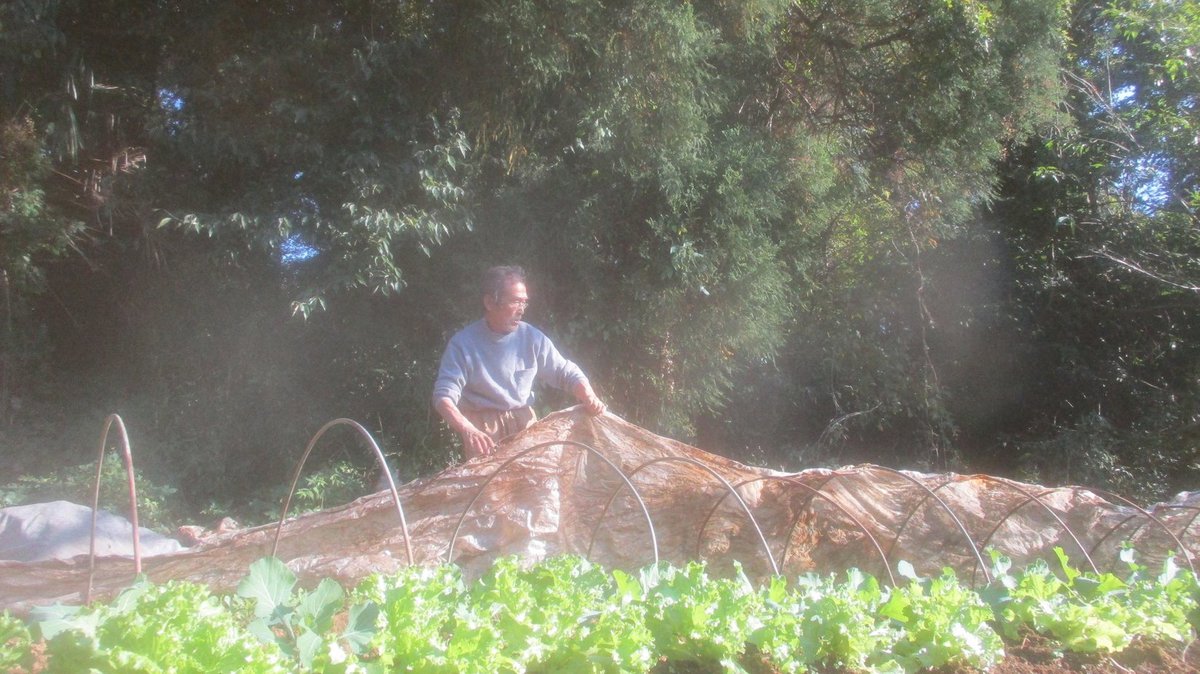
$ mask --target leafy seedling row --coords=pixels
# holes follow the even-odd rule
[[[1005,643],[1035,632],[1063,652],[1110,654],[1126,649],[1136,637],[1180,646],[1195,637],[1199,591],[1195,576],[1169,560],[1153,574],[1126,553],[1127,574],[1079,572],[1059,549],[1056,564],[1037,561],[1016,572],[1006,557],[992,553],[992,582],[976,591],[964,585],[949,568],[934,577],[919,577],[908,562],[897,565],[902,582],[893,588],[858,570],[753,583],[738,566],[730,577],[717,577],[701,562],[650,565],[635,573],[605,569],[577,556],[560,556],[527,566],[517,557],[501,558],[481,579],[469,584],[456,566],[410,567],[389,575],[373,574],[349,592],[328,578],[310,589],[299,588],[296,575],[275,557],[255,561],[233,595],[217,595],[201,584],[176,581],[156,585],[142,579],[108,604],[77,607],[57,605],[36,609],[28,621],[0,614],[0,670],[23,672],[107,672],[128,674],[168,672],[322,672],[331,674],[409,672],[457,674],[511,672],[550,673],[648,672],[674,662],[735,673],[829,671],[899,673],[958,666],[985,670],[1005,658]]]

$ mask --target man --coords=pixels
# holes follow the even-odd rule
[[[521,320],[529,301],[524,270],[516,266],[492,267],[485,272],[482,285],[484,316],[461,330],[452,337],[443,355],[432,398],[435,410],[462,438],[465,456],[469,459],[490,454],[499,440],[530,426],[537,419],[530,404],[533,398],[532,386],[535,380],[569,392],[593,415],[602,414],[607,407],[594,392],[587,378],[577,365],[563,357],[541,331]]]

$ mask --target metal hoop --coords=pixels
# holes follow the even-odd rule
[[[900,539],[904,531],[913,517],[929,499],[935,491],[951,481],[953,478],[946,478],[939,483],[936,487],[928,491],[907,514],[897,529],[896,534],[890,543],[888,551],[889,555]]]
[[[1195,568],[1191,560],[1192,553],[1184,545],[1178,536],[1172,532],[1166,524],[1157,517],[1130,500],[1117,494],[1090,487],[1081,487],[1106,499],[1115,499],[1138,511],[1150,521],[1158,525],[1176,544],[1193,575],[1195,575]]]
[[[1182,504],[1159,504],[1154,507],[1156,511],[1159,507],[1171,509],[1185,509],[1192,510],[1195,512],[1177,535],[1182,537],[1200,515],[1200,507],[1194,505]]]
[[[140,536],[138,518],[135,477],[130,445],[126,428],[120,416],[116,414],[110,414],[105,420],[100,439],[92,505],[91,531],[89,553],[89,571],[84,603],[88,605],[91,601],[95,570],[96,546],[96,531],[98,519],[98,506],[104,454],[106,449],[108,434],[111,427],[115,421],[118,430],[127,477],[130,501],[135,577],[142,572],[141,561]]]
[[[1015,512],[1031,502],[1035,501],[1051,514],[1058,522],[1064,531],[1068,533],[1078,546],[1094,572],[1098,574],[1099,572],[1088,550],[1083,547],[1081,542],[1060,517],[1042,501],[1041,498],[1059,489],[1048,489],[1037,496],[1005,481],[993,478],[996,481],[1016,489],[1026,496],[1025,500],[1010,509],[994,526],[980,544],[984,546],[999,529]],[[974,582],[974,571],[972,577],[972,585]]]
[[[390,469],[382,452],[371,434],[359,423],[347,418],[338,418],[327,423],[311,438],[295,470],[290,488],[283,504],[280,518],[276,530],[271,550],[271,557],[276,555],[282,527],[304,466],[315,445],[328,429],[338,425],[349,425],[367,440],[384,474],[401,522],[407,559],[410,566],[414,563],[409,532],[401,502]]]
[[[757,481],[774,480],[783,481],[808,491],[809,497],[805,502],[811,502],[812,496],[820,496],[831,504],[852,521],[867,537],[878,552],[883,563],[883,568],[888,575],[892,586],[896,584],[890,569],[889,562],[877,540],[869,530],[851,512],[828,495],[805,483],[793,475],[782,476],[768,475],[742,481],[734,485],[735,489]],[[704,530],[720,505],[728,495],[727,493],[721,496],[711,510],[702,524],[697,539],[697,558],[699,553]],[[779,562],[781,566],[786,566],[787,553],[790,547],[791,535],[798,523],[799,514],[789,528],[788,538],[785,542],[784,550]]]
[[[643,512],[648,528],[655,564],[660,560],[656,533],[648,510],[640,494],[620,468],[602,453],[587,444],[570,440],[554,440],[538,444],[521,451],[503,462],[480,486],[461,514],[448,545],[446,563],[452,563],[454,547],[465,518],[490,483],[506,468],[519,459],[531,453],[556,445],[569,446],[584,449],[600,458],[612,468],[631,491]],[[591,545],[584,557],[590,557]],[[597,531],[593,530],[593,542]]]
[[[709,466],[703,463],[687,457],[677,456],[669,456],[650,460],[640,465],[629,474],[630,478],[649,466],[659,463],[674,462],[686,463],[700,467],[719,480],[728,492],[732,493],[748,517],[758,536],[775,575],[779,575],[779,569],[759,525],[745,502],[728,481]],[[619,485],[607,501],[594,530],[588,549],[589,556],[594,543],[595,537],[600,525],[620,490]]]
[[[966,528],[951,508],[932,490],[914,478],[899,471],[881,466],[871,465],[856,469],[856,472],[871,471],[877,470],[897,476],[911,483],[926,492],[927,496],[909,513],[909,517],[932,496],[951,518],[962,533],[985,576],[987,582],[991,582],[991,577],[986,565],[977,547]],[[899,538],[899,531],[888,550],[893,549]],[[834,477],[842,477],[844,473],[834,471]],[[936,487],[940,489],[950,482],[948,481]]]
[[[1105,534],[1092,544],[1089,553],[1095,553],[1098,548],[1113,534],[1124,525],[1138,517],[1136,513],[1127,516],[1108,530]],[[1134,535],[1141,529],[1145,522],[1142,520],[1129,534],[1130,539]]]

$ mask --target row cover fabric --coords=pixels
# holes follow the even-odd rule
[[[702,557],[719,570],[739,560],[750,574],[828,572],[855,566],[884,579],[901,559],[913,563],[919,573],[932,574],[949,565],[975,583],[986,579],[985,547],[995,547],[1021,564],[1035,557],[1053,557],[1053,547],[1061,546],[1079,567],[1119,568],[1119,546],[1127,540],[1141,551],[1143,562],[1156,563],[1177,548],[1175,535],[1191,550],[1197,546],[1190,524],[1200,510],[1200,502],[1191,493],[1152,509],[1153,520],[1140,510],[1079,487],[1050,488],[987,476],[901,472],[870,465],[786,473],[748,466],[651,433],[610,413],[594,418],[575,407],[551,415],[500,445],[496,454],[466,462],[399,488],[415,564],[436,564],[452,556],[470,578],[481,574],[499,556],[515,554],[534,560],[561,553],[578,553],[611,567],[638,568],[659,558],[678,563]],[[349,586],[372,572],[388,572],[408,564],[405,538],[390,491],[381,491],[342,506],[289,519],[283,526],[277,554],[307,585],[327,576]],[[276,527],[272,525],[218,535],[196,548],[143,560],[143,571],[153,580],[186,579],[231,592],[253,561],[270,554]],[[0,607],[20,611],[49,602],[80,602],[87,583],[87,557],[36,563],[0,562]],[[133,574],[130,560],[112,557],[96,560],[96,597],[113,596],[129,583]],[[629,480],[646,509],[625,483]]]

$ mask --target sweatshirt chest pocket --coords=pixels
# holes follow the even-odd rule
[[[515,371],[514,376],[514,381],[518,395],[519,400],[528,401],[529,399],[535,377],[537,372],[536,368],[528,368]]]

